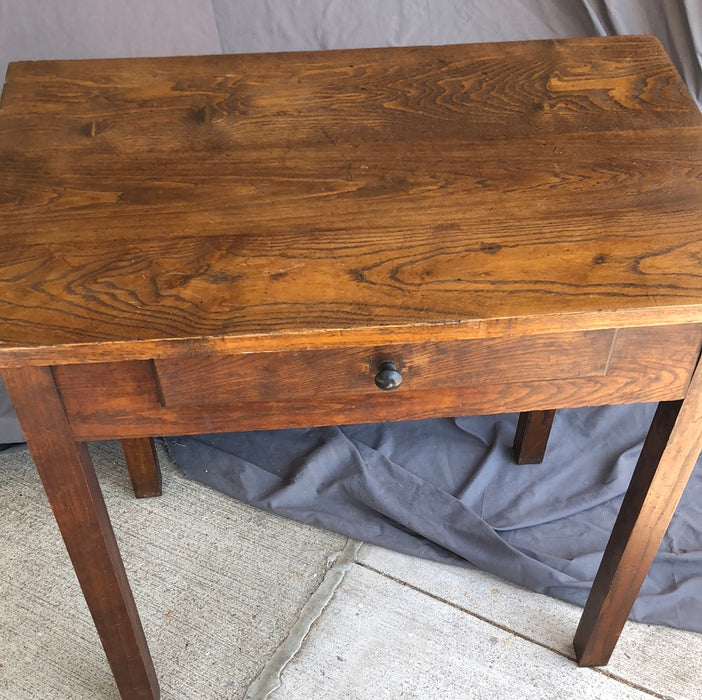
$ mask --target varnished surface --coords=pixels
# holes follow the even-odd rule
[[[700,115],[657,41],[650,38],[623,37],[487,45],[244,56],[18,63],[10,65],[0,115],[0,364],[159,358],[190,353],[357,345],[362,342],[414,341],[701,321],[700,258],[702,254],[702,131]]]
[[[403,382],[394,394],[412,391],[446,389],[500,382],[514,382],[602,375],[606,372],[615,338],[615,331],[601,330],[530,337],[528,341],[518,338],[503,338],[394,345],[388,344],[375,348],[353,348],[257,353],[217,357],[190,357],[155,361],[154,366],[164,404],[168,406],[214,404],[253,401],[297,400],[307,398],[362,396],[380,394],[374,378],[382,362],[391,361],[403,375]],[[683,342],[693,340],[695,347],[702,340],[700,331],[690,333],[686,328]]]
[[[440,388],[431,388],[431,372],[415,377],[411,370],[398,390],[386,393],[375,388],[371,367],[365,368],[364,384],[326,386],[317,393],[298,356],[290,359],[296,371],[279,388],[260,386],[266,377],[259,372],[262,358],[223,358],[207,358],[213,363],[212,379],[206,380],[206,365],[197,360],[179,365],[183,373],[180,391],[176,382],[163,386],[159,380],[158,365],[148,361],[58,366],[53,370],[74,435],[82,439],[104,439],[256,429],[267,429],[463,415],[542,410],[571,407],[679,399],[684,396],[702,344],[702,328],[698,325],[620,330],[611,346],[608,362],[597,375],[586,376],[593,366],[584,355],[581,366],[571,377],[542,379],[559,375],[548,366],[559,359],[541,351],[532,357],[531,337],[524,340],[520,352],[513,351],[500,365],[483,364],[492,381],[482,380],[479,372],[462,371],[463,384],[450,385],[439,377]],[[519,368],[521,359],[534,374],[525,373],[519,381],[513,367]],[[470,364],[470,354],[462,359],[454,348],[453,362]],[[233,374],[216,375],[228,363]],[[288,361],[272,353],[282,368]],[[498,380],[500,367],[504,368],[504,377]],[[537,350],[549,347],[545,342]],[[591,346],[600,353],[596,342]]]

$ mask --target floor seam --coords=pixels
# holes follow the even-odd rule
[[[322,614],[348,571],[356,561],[357,554],[363,543],[349,538],[344,548],[329,557],[334,562],[324,575],[320,584],[302,608],[286,637],[270,657],[259,674],[248,687],[243,700],[266,700],[281,684],[281,676],[284,669],[299,651],[312,625]]]
[[[430,592],[361,561],[355,561],[357,565],[441,603],[449,606],[457,610],[494,627],[564,658],[576,663],[575,657],[567,654],[542,642],[533,639],[526,635],[494,621],[487,617],[466,608],[452,601]],[[601,667],[586,667],[592,671],[598,673],[659,700],[676,700],[668,695],[664,695],[620,677]]]

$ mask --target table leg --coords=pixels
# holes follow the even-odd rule
[[[86,445],[73,439],[50,368],[45,367],[3,369],[2,374],[16,411],[31,453],[59,527],[122,697],[131,700],[153,700],[159,696],[158,683],[150,655],[102,495]]]
[[[543,460],[556,410],[522,412],[519,417],[513,448],[516,462],[520,465],[531,464],[540,464]]]
[[[684,401],[662,402],[658,407],[604,554],[574,639],[576,655],[581,666],[597,666],[606,665],[675,510],[702,448],[702,363],[699,363]]]
[[[153,438],[121,439],[122,448],[136,497],[141,498],[160,496],[162,492],[162,480]]]

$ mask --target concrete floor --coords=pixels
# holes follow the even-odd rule
[[[571,642],[580,611],[575,607],[516,587],[485,574],[419,560],[258,511],[185,479],[163,453],[164,496],[158,499],[134,500],[117,443],[100,443],[91,448],[166,700],[261,698],[277,700],[411,698],[659,698],[702,698],[702,635],[629,623],[607,669],[579,669],[573,662]],[[28,453],[0,454],[0,700],[90,700],[119,697]]]

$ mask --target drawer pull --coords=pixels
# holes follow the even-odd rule
[[[397,389],[402,381],[402,375],[397,369],[394,363],[389,361],[387,362],[382,362],[379,366],[379,370],[375,377],[375,384],[382,390],[387,391]]]

